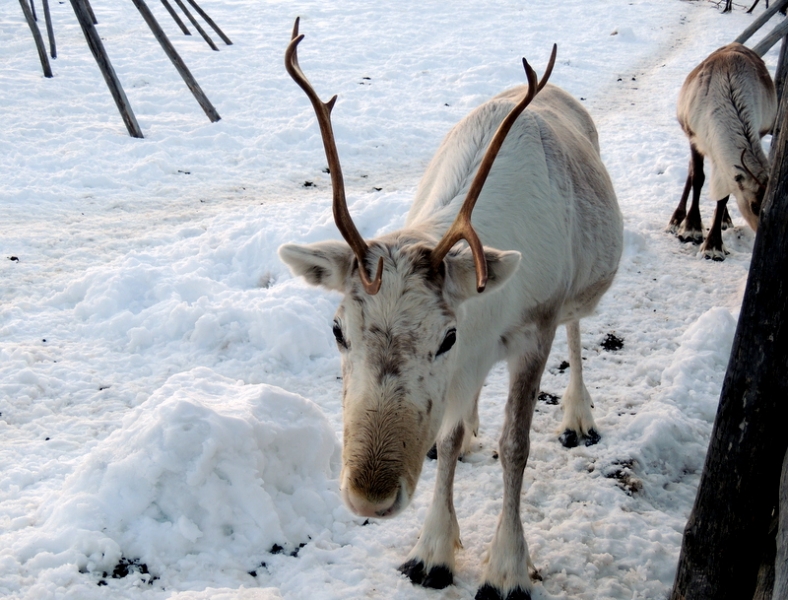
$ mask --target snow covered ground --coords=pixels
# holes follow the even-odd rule
[[[508,382],[504,366],[494,368],[482,393],[479,448],[458,465],[454,495],[463,538],[454,585],[442,591],[418,589],[396,571],[416,539],[432,494],[436,463],[427,461],[413,505],[397,519],[365,522],[343,508],[337,487],[341,427],[339,361],[330,326],[338,299],[293,278],[275,254],[279,244],[336,238],[323,152],[311,106],[284,71],[282,58],[295,16],[302,16],[300,62],[321,96],[340,95],[333,118],[352,214],[364,237],[401,227],[421,172],[450,126],[487,98],[523,80],[521,55],[541,73],[553,42],[560,46],[552,81],[583,100],[598,124],[602,149],[625,219],[625,250],[617,280],[594,316],[583,321],[585,372],[602,438],[598,445],[565,450],[556,439],[561,407],[539,402],[522,500],[526,539],[543,580],[535,585],[534,599],[664,599],[672,584],[683,528],[694,498],[742,297],[754,236],[733,207],[736,228],[723,234],[731,254],[724,263],[710,263],[663,231],[686,178],[688,147],[674,117],[679,84],[696,63],[744,29],[752,20],[740,4],[724,16],[715,2],[671,0],[458,0],[454,2],[205,0],[202,5],[235,43],[213,53],[199,37],[184,38],[159,3],[149,3],[223,120],[211,125],[130,3],[95,0],[98,28],[146,137],[129,138],[67,2],[51,2],[59,54],[52,79],[43,78],[33,43],[17,2],[0,3],[0,400],[0,595],[10,598],[336,599],[359,598],[473,598],[501,504],[501,468],[494,458]],[[541,386],[559,397],[568,381],[566,340],[560,330]],[[624,341],[619,350],[603,349],[609,333]],[[764,57],[773,73],[778,50]],[[701,208],[708,224],[712,207],[708,199]]]

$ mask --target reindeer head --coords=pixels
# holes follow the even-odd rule
[[[528,94],[500,124],[453,225],[438,243],[429,233],[413,229],[391,233],[367,244],[358,233],[347,210],[341,170],[329,118],[336,96],[327,103],[321,102],[298,65],[296,49],[303,36],[298,34],[298,18],[285,57],[287,71],[306,93],[314,107],[322,135],[332,181],[335,220],[346,241],[328,241],[306,245],[285,244],[278,252],[294,273],[309,282],[343,294],[332,328],[342,358],[344,427],[341,484],[343,498],[351,510],[362,516],[393,516],[407,506],[415,490],[425,456],[435,440],[446,409],[448,393],[458,349],[473,340],[463,340],[456,315],[462,303],[488,288],[488,293],[503,285],[519,267],[520,253],[484,248],[470,223],[470,215],[500,146],[517,117],[545,84],[555,58],[555,47],[547,72],[539,84],[531,67],[523,60],[529,83]],[[462,238],[468,242],[468,248],[453,248]]]
[[[757,174],[753,173],[748,166],[746,158],[747,149],[742,150],[740,161],[742,166],[734,165],[735,173],[734,180],[740,192],[735,194],[740,212],[754,231],[758,228],[760,210],[768,182],[768,163],[762,150],[757,146],[758,152],[751,152],[752,163],[756,165]]]

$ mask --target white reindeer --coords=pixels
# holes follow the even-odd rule
[[[757,229],[761,204],[768,180],[769,165],[760,140],[773,126],[777,107],[775,87],[762,60],[754,51],[734,42],[715,51],[689,73],[679,93],[677,112],[678,120],[690,143],[691,156],[687,180],[679,203],[668,225],[668,231],[676,233],[681,240],[699,243],[703,240],[703,228],[699,207],[700,194],[705,178],[703,170],[704,156],[709,156],[712,165],[710,194],[716,205],[712,225],[700,252],[707,258],[722,261],[727,253],[722,242],[722,230],[733,225],[726,206],[730,194],[735,195],[740,212],[752,229]],[[690,211],[685,211],[690,188],[694,192]]]
[[[477,598],[529,598],[533,568],[520,519],[520,494],[529,448],[529,432],[541,377],[558,325],[567,324],[571,378],[563,399],[562,442],[567,446],[599,440],[591,411],[591,399],[582,379],[579,319],[591,313],[614,279],[622,248],[622,219],[610,179],[602,163],[594,123],[579,103],[557,87],[544,85],[555,60],[555,49],[542,84],[523,59],[529,83],[498,95],[469,114],[446,137],[422,179],[404,228],[366,243],[347,213],[342,176],[329,116],[337,96],[323,104],[298,66],[296,48],[301,39],[297,19],[285,61],[289,73],[308,95],[317,114],[332,178],[335,220],[346,240],[280,247],[280,258],[308,282],[344,294],[332,327],[342,358],[344,427],[341,482],[343,500],[358,516],[389,517],[403,511],[413,496],[427,451],[436,442],[438,461],[434,498],[418,542],[400,569],[415,583],[439,589],[452,583],[456,549],[461,545],[452,491],[456,460],[477,426],[476,403],[487,373],[497,361],[508,360],[511,380],[499,450],[504,476],[503,510],[489,552],[485,573]],[[480,238],[502,249],[482,247]],[[469,217],[478,198],[473,228]],[[463,238],[471,248],[454,247]]]

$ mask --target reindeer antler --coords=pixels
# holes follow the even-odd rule
[[[557,45],[554,44],[549,62],[542,80],[538,82],[536,74],[524,57],[522,60],[528,82],[528,89],[526,95],[510,112],[500,124],[484,156],[462,206],[454,222],[432,252],[432,266],[437,269],[450,250],[458,241],[465,239],[471,248],[475,263],[477,279],[477,290],[480,294],[485,289],[488,277],[486,260],[484,256],[482,244],[471,224],[471,214],[495,159],[509,131],[518,117],[545,85],[552,71],[556,57]]]
[[[335,222],[343,237],[349,244],[357,259],[362,282],[367,293],[374,296],[380,289],[384,258],[380,257],[375,278],[370,281],[367,276],[366,268],[364,262],[369,247],[361,236],[354,224],[348,210],[345,194],[344,182],[330,118],[330,114],[337,98],[336,94],[326,103],[322,102],[302,71],[298,63],[297,46],[305,36],[298,33],[300,17],[297,17],[294,24],[291,40],[285,53],[285,66],[292,79],[304,90],[315,111],[321,134],[331,177],[333,196],[333,211]]]

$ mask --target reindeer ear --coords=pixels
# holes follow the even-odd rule
[[[304,277],[308,283],[324,287],[328,289],[342,292],[346,291],[345,284],[353,263],[354,255],[347,243],[340,241],[331,240],[307,245],[286,244],[281,246],[278,251],[281,260],[289,266],[294,275]]]
[[[455,254],[450,252],[444,260],[446,267],[446,278],[445,291],[458,302],[477,296],[475,264],[472,253],[468,247]],[[502,251],[485,247],[484,251],[488,270],[488,282],[484,294],[490,293],[504,285],[517,270],[522,255],[516,251]]]

